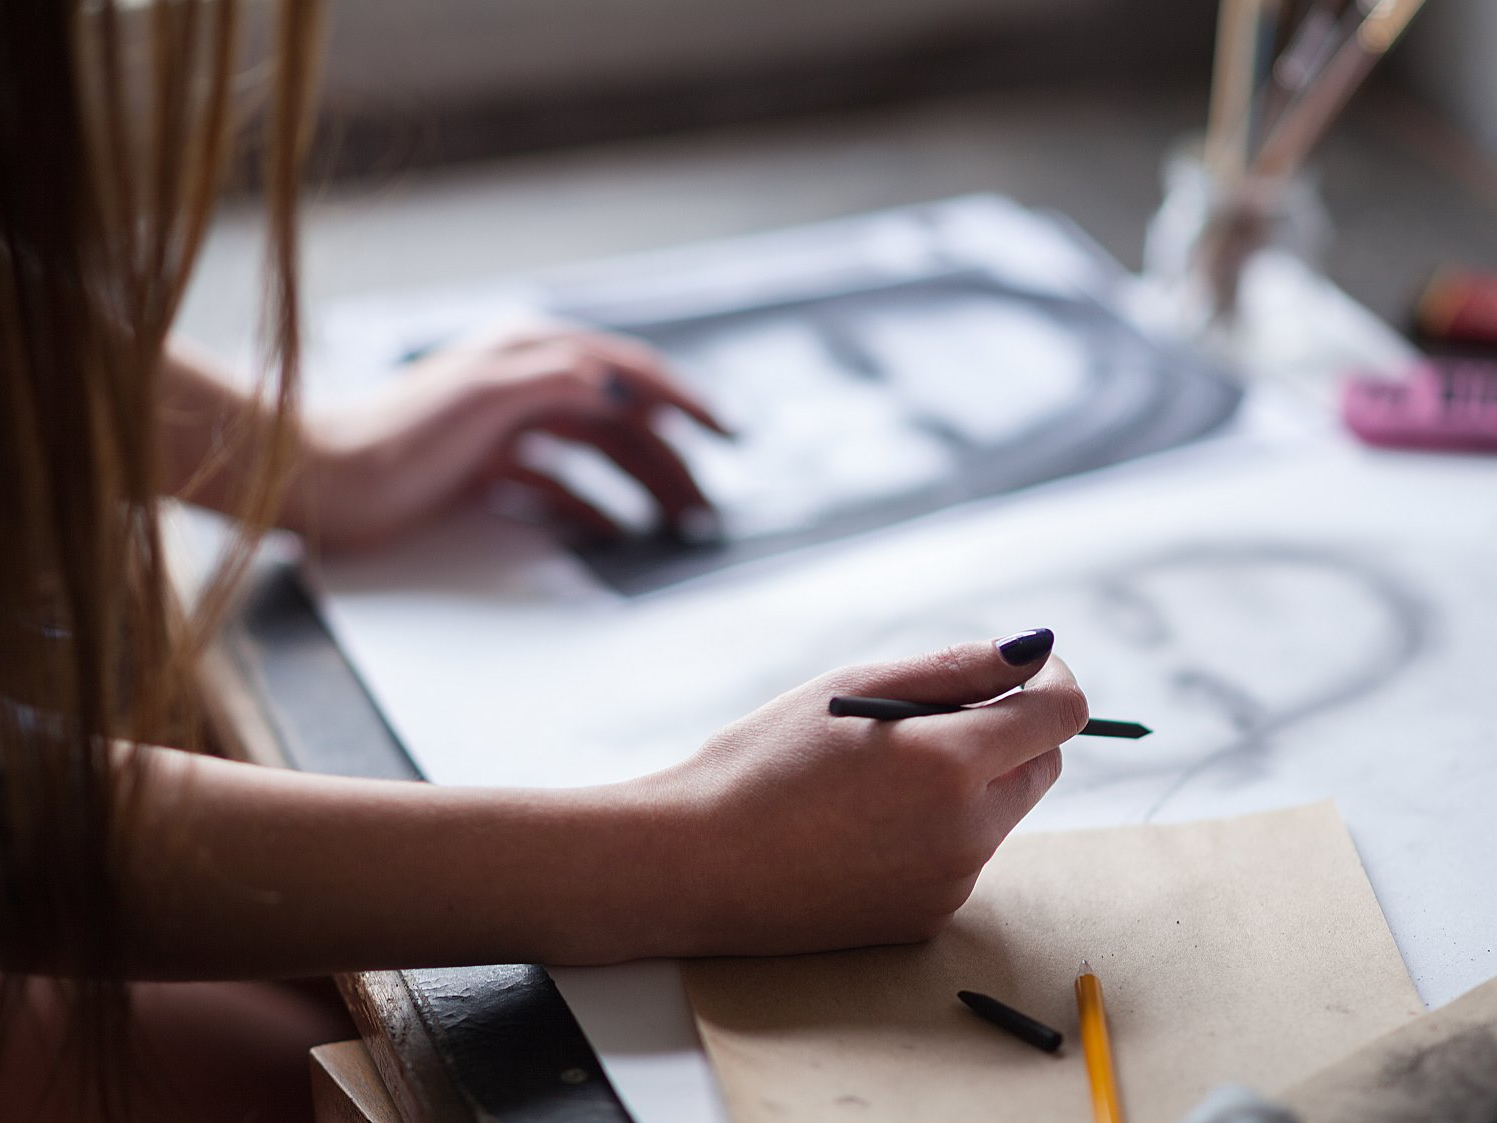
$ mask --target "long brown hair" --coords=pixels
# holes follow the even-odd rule
[[[0,0],[0,911],[0,1014],[13,1015],[27,970],[55,970],[70,1017],[69,1052],[85,1116],[122,1118],[128,999],[123,955],[131,916],[117,879],[131,841],[131,791],[146,765],[134,747],[170,736],[190,748],[191,636],[175,617],[158,509],[163,459],[158,419],[163,348],[203,240],[240,125],[236,94],[242,16],[239,0]],[[298,344],[295,203],[317,44],[315,3],[281,0],[276,14],[268,106],[261,113],[269,238],[264,336],[271,423],[243,437],[265,442],[264,470],[243,495],[244,531],[228,551],[203,605],[219,608],[257,533],[273,516],[290,427],[283,423],[294,390]]]

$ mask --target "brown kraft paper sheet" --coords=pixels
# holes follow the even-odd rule
[[[1228,1081],[1273,1090],[1302,1079],[1424,1012],[1345,828],[1331,803],[1220,820],[1014,836],[1004,843],[949,926],[930,943],[777,958],[697,960],[684,965],[687,989],[733,1121],[972,1119],[1034,1122],[1090,1119],[1091,1103],[1079,1041],[1073,983],[1080,960],[1089,959],[1104,987],[1124,1109],[1133,1123],[1175,1123],[1213,1086]],[[1067,1041],[1058,1056],[1046,1055],[978,1019],[954,997],[961,988],[985,992],[1064,1032]]]

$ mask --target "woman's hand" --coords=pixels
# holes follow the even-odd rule
[[[1062,765],[1058,745],[1078,733],[1087,718],[1087,702],[1064,663],[1048,656],[1053,637],[1044,630],[992,643],[971,643],[919,658],[832,672],[780,697],[716,735],[697,756],[677,768],[641,781],[662,810],[662,867],[655,875],[673,880],[664,912],[648,918],[655,931],[677,937],[656,954],[765,954],[927,939],[967,900],[980,870],[1004,838],[1057,779]],[[889,722],[829,716],[826,702],[835,694],[858,694],[934,702],[980,702],[1022,685],[1027,688],[988,706],[960,713]]]
[[[548,325],[482,343],[456,346],[416,362],[403,380],[356,408],[306,420],[304,467],[294,481],[286,506],[286,523],[329,549],[356,547],[388,540],[473,493],[507,480],[526,488],[545,516],[598,537],[618,535],[614,521],[559,482],[523,463],[518,445],[523,434],[540,432],[596,448],[643,485],[658,504],[665,525],[678,526],[711,506],[674,450],[651,426],[661,410],[677,409],[709,429],[726,435],[727,430],[702,404],[673,381],[656,352],[637,341],[562,325]]]

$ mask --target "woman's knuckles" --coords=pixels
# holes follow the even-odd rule
[[[1063,754],[1058,747],[1050,750],[1033,761],[1035,774],[1033,780],[1037,787],[1037,796],[1045,794],[1058,780],[1063,770]]]
[[[1079,733],[1089,719],[1089,703],[1084,693],[1074,680],[1068,679],[1048,687],[1046,693],[1051,699],[1054,710],[1055,719],[1066,734],[1057,740],[1066,740]]]
[[[994,783],[993,818],[999,822],[1005,833],[1029,812],[1055,783],[1061,771],[1061,756],[1058,749],[1053,749],[1002,775]]]

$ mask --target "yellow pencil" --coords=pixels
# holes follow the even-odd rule
[[[1087,1066],[1096,1123],[1124,1123],[1108,1031],[1101,984],[1087,961],[1083,960],[1074,984],[1080,1019],[1080,1033]]]

